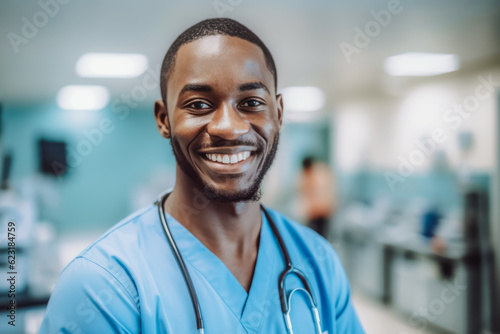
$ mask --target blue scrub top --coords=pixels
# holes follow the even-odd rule
[[[197,333],[195,314],[185,281],[163,231],[156,206],[152,205],[122,220],[75,258],[63,271],[48,304],[40,333]],[[251,289],[247,292],[224,264],[182,225],[167,213],[168,223],[191,276],[200,302],[206,334],[286,333],[285,325],[278,292],[278,279],[285,266],[281,250],[263,213],[259,249]],[[346,333],[353,334],[364,333],[351,301],[349,284],[342,266],[336,253],[328,242],[310,229],[290,220],[274,210],[268,210],[282,236],[294,265],[306,274],[318,304],[323,334]],[[295,334],[315,333],[313,321],[308,303],[302,293],[293,294],[291,313],[292,324]],[[286,279],[286,292],[301,285],[295,274]]]

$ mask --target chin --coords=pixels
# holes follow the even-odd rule
[[[260,184],[254,185],[247,189],[242,190],[234,191],[221,190],[211,186],[204,184],[200,189],[207,198],[208,199],[214,202],[222,203],[243,202],[255,202],[260,200],[262,193],[261,194]]]

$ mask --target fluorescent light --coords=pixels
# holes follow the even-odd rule
[[[402,54],[389,57],[384,60],[384,68],[387,73],[394,76],[431,76],[454,71],[459,70],[459,60],[457,55],[451,54],[425,53],[404,53]]]
[[[109,101],[109,93],[106,87],[101,86],[83,85],[81,86],[75,85],[64,86],[58,93],[57,98],[57,104],[61,109],[70,110],[98,110],[104,108]]]
[[[323,91],[317,87],[304,87],[294,86],[284,88],[281,92],[283,96],[284,103],[284,107],[286,112],[310,112],[320,110],[324,105],[325,99]]]
[[[76,71],[79,76],[86,77],[98,77],[121,78],[131,78],[136,77],[144,73],[148,66],[148,61],[147,57],[141,54],[102,53],[87,53],[79,58],[76,65]]]

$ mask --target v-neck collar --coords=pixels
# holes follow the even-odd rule
[[[166,212],[169,227],[177,245],[185,261],[189,263],[204,277],[246,329],[257,329],[260,324],[264,308],[260,305],[266,300],[269,291],[276,254],[271,230],[268,221],[261,210],[262,221],[258,254],[249,294],[223,262],[188,230],[170,215]]]

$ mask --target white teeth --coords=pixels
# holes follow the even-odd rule
[[[234,164],[247,159],[251,154],[249,151],[243,151],[245,152],[240,152],[235,154],[229,155],[210,154],[206,154],[206,156],[209,160],[225,164]]]

